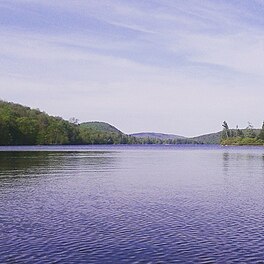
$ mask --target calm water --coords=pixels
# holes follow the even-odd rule
[[[44,147],[0,148],[0,205],[0,263],[224,263],[259,263],[264,260],[264,148],[191,146],[81,147]]]

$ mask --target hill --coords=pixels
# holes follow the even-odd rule
[[[173,140],[174,139],[185,139],[185,137],[172,134],[157,133],[151,132],[140,132],[142,133],[137,133],[129,134],[132,136],[138,138],[148,138],[164,140],[169,139]]]
[[[71,122],[55,116],[51,116],[42,111],[18,104],[2,101],[0,99],[0,145],[24,145],[77,144],[220,144],[222,138],[223,132],[221,131],[190,138],[186,138],[178,135],[149,132],[136,133],[129,135],[125,134],[115,127],[105,122],[85,122],[78,125],[74,117]],[[262,129],[249,128],[245,129],[228,129],[224,144],[262,144],[264,140],[264,123]]]
[[[211,133],[203,135],[198,136],[196,137],[190,138],[188,139],[193,140],[197,142],[197,143],[204,144],[220,144],[222,136],[223,131],[218,131],[220,132]],[[259,129],[254,129],[253,128],[254,134],[255,132],[257,136],[259,134],[261,130]],[[241,129],[242,132],[246,135],[247,135],[247,129]],[[232,130],[235,135],[236,131],[235,129],[234,129],[230,129],[231,132]]]
[[[29,107],[10,102],[0,101],[0,145],[49,145],[53,144],[57,145],[64,144],[142,144],[142,142],[133,137],[126,135],[116,128],[115,127],[103,122],[87,122],[80,125],[76,123],[67,121],[59,117],[51,116],[37,109],[32,109]]]
[[[80,136],[84,144],[137,144],[141,143],[134,137],[125,134],[115,127],[107,123],[103,122],[94,121],[92,122],[85,122],[80,124],[79,127],[80,132]]]
[[[188,139],[193,140],[201,144],[220,144],[222,133],[222,131],[218,131],[220,132],[211,133],[203,135],[198,136],[191,138]]]
[[[58,144],[79,144],[81,141],[78,126],[67,121],[59,117],[50,116],[44,112],[37,109],[32,109],[28,107],[13,103],[2,101],[0,101],[0,145],[35,145]]]
[[[95,131],[100,132],[112,133],[125,134],[120,131],[120,130],[113,126],[105,122],[94,121],[92,122],[85,122],[80,124],[80,128],[81,127]]]
[[[32,109],[29,107],[14,103],[2,101],[0,99],[0,145],[48,145],[53,144],[57,145],[64,144],[167,144],[190,143],[189,140],[172,135],[155,134],[161,138],[143,138],[124,134],[120,130],[109,124],[104,122],[86,122],[78,125],[74,117],[71,122],[65,120],[60,117],[51,116],[37,109]]]

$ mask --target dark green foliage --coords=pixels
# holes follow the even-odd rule
[[[86,122],[79,125],[81,139],[86,144],[134,144],[138,143],[137,141],[133,141],[133,137],[130,137],[119,130],[113,126],[110,125],[104,122]]]
[[[80,124],[80,126],[94,131],[102,132],[119,133],[123,133],[115,127],[107,123],[103,122],[93,121],[95,122],[87,122]]]
[[[203,144],[220,144],[221,139],[222,135],[222,131],[219,132],[213,133],[212,133],[199,136],[191,138],[190,139],[198,143]]]
[[[234,138],[230,138],[222,140],[221,143],[223,145],[264,145],[264,140],[258,139],[257,137],[255,138],[243,137],[245,138],[236,137],[232,137]]]
[[[245,132],[245,136],[249,138],[256,138],[256,134],[252,125],[249,121],[248,124],[248,125]]]
[[[0,101],[0,145],[49,145],[54,144],[58,145],[63,144],[177,144],[194,143],[194,141],[186,139],[170,139],[142,138],[138,138],[124,134],[119,130],[109,124],[102,122],[89,122],[78,125],[77,119],[71,117],[70,122],[58,117],[49,116],[44,112],[17,104]]]
[[[229,129],[228,127],[228,137],[226,133],[227,131],[225,128],[223,134],[222,133],[221,144],[224,145],[264,145],[264,122],[261,130],[257,129],[254,129],[250,122],[248,122],[248,127],[242,130],[238,129],[238,125],[235,130],[233,129]]]
[[[81,142],[78,126],[66,121],[59,117],[52,117],[43,112],[16,104],[0,101],[0,145],[36,145],[59,144],[76,144]]]
[[[258,136],[258,140],[259,139],[264,141],[264,122],[263,122],[261,131],[260,132]]]
[[[230,137],[232,137],[232,131],[230,131],[229,127],[226,121],[223,121],[222,128],[223,126],[222,137],[222,138],[226,139]]]
[[[244,134],[242,130],[238,129],[237,128],[236,135],[238,137],[239,137],[243,138],[244,136]]]

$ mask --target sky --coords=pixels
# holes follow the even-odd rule
[[[221,124],[225,119],[231,127],[245,128],[249,120],[256,127],[261,127],[264,117],[263,113],[264,97],[264,0],[96,0],[66,0],[62,1],[46,0],[0,0],[0,99],[18,103],[42,110],[49,114],[69,119],[74,116],[81,122],[98,120],[110,123],[126,133],[142,132],[144,131],[170,133],[187,136],[194,136],[221,130]]]

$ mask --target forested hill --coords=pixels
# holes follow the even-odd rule
[[[81,127],[95,131],[100,132],[120,133],[125,134],[123,133],[115,127],[107,123],[103,122],[94,121],[92,122],[85,122],[80,124]]]
[[[50,116],[44,112],[17,104],[0,101],[0,145],[35,145],[58,144],[77,144],[81,142],[79,129],[77,125],[64,120],[62,118]]]
[[[199,136],[192,138],[186,138],[174,135],[155,133],[140,133],[129,135],[125,134],[115,127],[105,122],[87,122],[78,124],[76,119],[73,118],[71,122],[58,117],[51,116],[37,109],[32,109],[28,107],[13,103],[2,101],[0,99],[0,145],[24,145],[77,144],[221,144],[245,144],[248,142],[259,144],[258,140],[263,139],[259,137],[261,130],[264,135],[264,126],[260,129],[247,128],[239,130],[237,129],[228,129],[218,132]],[[237,137],[239,131],[243,136]],[[222,138],[227,134],[228,138]],[[256,140],[253,142],[254,136]],[[252,138],[249,140],[246,138]]]
[[[223,134],[226,134],[222,131],[219,131],[219,132],[207,134],[191,138],[188,138],[198,143],[199,144],[223,144],[223,138]],[[252,131],[251,131],[247,128],[243,128],[245,129],[239,129],[240,133],[242,133],[243,137],[242,135],[243,141],[248,142],[247,141],[246,139],[249,137],[254,138],[254,136],[248,136],[248,134],[253,133],[253,135],[257,138],[261,132],[261,129],[252,129]],[[228,141],[224,143],[225,144],[230,144],[234,142],[237,144],[238,138],[238,137],[234,135],[237,135],[237,129],[230,129],[228,130],[230,134]],[[244,144],[242,141],[241,145],[242,143]]]
[[[191,140],[192,140],[198,143],[199,144],[220,144],[223,136],[223,131],[219,131],[219,132],[212,133],[199,136],[191,138],[188,139]],[[257,137],[261,131],[261,129],[253,129],[254,135],[255,133]],[[246,137],[248,132],[247,129],[241,129],[240,131],[245,134]],[[236,134],[236,129],[231,129],[229,130],[231,134]]]
[[[158,133],[152,132],[143,132],[139,133],[134,133],[130,135],[138,138],[150,138],[163,140],[167,140],[182,139],[186,139],[185,137],[177,135],[171,134]]]
[[[222,133],[222,131],[217,132],[198,136],[191,138],[190,139],[195,141],[201,144],[220,144]]]
[[[30,145],[71,144],[131,144],[144,143],[135,138],[124,134],[121,131],[106,123],[100,122],[89,122],[81,124],[82,125],[77,124],[76,119],[72,120],[76,122],[71,122],[64,120],[60,117],[49,116],[49,115],[37,109],[32,109],[28,107],[13,103],[2,101],[0,101],[0,145]]]
[[[194,143],[186,139],[169,139],[147,138],[137,138],[123,133],[112,125],[102,122],[87,122],[80,124],[76,122],[77,120],[73,118],[71,122],[64,120],[60,117],[49,116],[49,115],[37,109],[32,109],[28,107],[13,103],[2,101],[0,99],[0,145],[49,145],[53,144],[57,145],[64,144],[167,144],[190,143]]]

